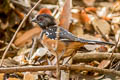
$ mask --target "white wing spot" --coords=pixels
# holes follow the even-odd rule
[[[53,37],[52,40],[55,40]]]
[[[49,32],[46,32],[46,35],[49,35]]]
[[[50,34],[52,34],[51,32]]]

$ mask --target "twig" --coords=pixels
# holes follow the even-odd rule
[[[59,61],[59,57],[58,52],[56,55],[57,59],[56,70],[57,76],[57,80],[60,80],[60,70]]]
[[[57,80],[60,80],[60,73],[59,60],[59,54],[57,52],[58,44],[59,36],[60,28],[58,26],[56,33],[57,31],[56,38],[57,36],[56,40],[56,44],[55,49],[57,60],[56,69],[57,67],[56,71],[57,75]]]
[[[120,65],[120,61],[118,61],[118,62],[114,69],[117,70],[118,70]]]
[[[119,62],[117,62],[113,64],[113,62],[114,62],[116,58],[114,58],[113,60],[112,58],[110,65],[109,69],[110,69],[114,68],[117,64]]]
[[[115,47],[113,51],[114,53],[115,51],[116,50],[120,40],[119,37],[120,35],[118,35],[118,40],[115,45]]]
[[[29,54],[29,60],[32,56],[33,52],[36,45],[37,37],[35,37],[34,36],[33,41],[32,47]]]
[[[57,12],[59,7],[57,6],[54,11],[53,10],[52,17],[53,15],[54,17]]]
[[[37,6],[41,1],[42,0],[39,0],[33,8],[29,11],[20,24],[17,29],[11,40],[6,49],[4,53],[3,54],[2,59],[0,63],[0,66],[2,66],[2,64],[7,52],[9,49],[16,36],[16,35],[22,26],[23,24],[30,14]]]
[[[113,48],[112,53],[110,57],[108,58],[111,59],[110,66],[112,66],[112,62],[114,61],[111,61],[115,59],[112,59],[112,57],[115,51],[116,50],[119,43],[119,37],[118,35],[118,40],[115,45],[114,50]]]
[[[20,72],[28,72],[29,70],[29,72],[44,71],[48,71],[46,70],[51,71],[56,70],[56,66],[54,65],[46,65],[42,66],[31,66],[17,67],[2,68],[0,68],[0,73],[5,73]],[[112,69],[103,69],[95,67],[93,67],[88,65],[82,64],[78,64],[80,65],[60,65],[60,69],[63,70],[81,70],[90,71],[102,73],[116,75],[120,76],[120,71],[116,71]]]
[[[103,60],[105,59],[108,60],[111,58],[108,58],[111,56],[112,59],[113,58],[117,59],[115,60],[120,60],[120,53],[114,53],[112,56],[110,55],[113,53],[103,52],[91,52],[87,53],[77,53],[73,58],[73,62],[83,62],[87,61],[100,60],[98,61]]]

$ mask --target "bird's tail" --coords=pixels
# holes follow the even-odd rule
[[[114,43],[108,42],[98,41],[90,40],[86,43],[91,44],[105,44],[110,45],[114,45]]]
[[[100,44],[100,45],[104,44],[109,45],[116,45],[114,43],[101,41],[91,40],[87,40],[79,38],[78,41],[83,42],[81,43],[93,44]]]

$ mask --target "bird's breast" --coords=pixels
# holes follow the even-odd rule
[[[44,47],[47,47],[50,52],[54,55],[56,56],[57,53],[58,55],[65,54],[62,56],[66,57],[64,56],[69,56],[74,52],[84,45],[83,43],[77,42],[63,42],[59,40],[57,41],[58,40],[53,40],[49,38],[45,35],[43,36],[42,45],[43,43]]]

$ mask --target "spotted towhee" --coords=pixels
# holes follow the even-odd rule
[[[63,57],[69,56],[73,53],[77,51],[78,49],[86,44],[103,44],[114,45],[114,44],[110,42],[96,41],[92,40],[88,40],[80,38],[77,37],[73,35],[73,34],[61,27],[57,26],[55,21],[54,17],[50,16],[52,15],[44,14],[40,14],[36,16],[35,16],[32,21],[36,23],[40,26],[42,30],[41,35],[41,40],[44,46],[48,48],[48,50],[52,52],[54,56],[55,55],[56,55],[57,52],[59,54],[64,53]],[[56,39],[58,41],[57,45],[56,54],[54,49],[56,44]],[[56,30],[59,28],[59,31]],[[58,37],[57,35],[58,33]]]

